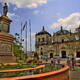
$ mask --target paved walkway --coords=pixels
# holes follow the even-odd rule
[[[80,80],[80,67],[75,67],[75,70],[71,71],[70,72],[70,79],[68,80]]]

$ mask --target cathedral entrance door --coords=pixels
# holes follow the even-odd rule
[[[62,51],[61,54],[62,52],[62,58],[66,58],[66,51]]]
[[[77,52],[77,57],[80,58],[80,52]]]
[[[50,58],[53,58],[53,53],[50,53]]]

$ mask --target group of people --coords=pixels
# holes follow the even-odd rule
[[[52,59],[51,57],[51,64],[55,65],[56,63],[59,64],[60,64],[60,58],[58,57],[57,59],[53,57]]]
[[[70,57],[67,57],[67,65],[71,68],[69,69],[75,70],[75,67],[76,61],[74,57],[74,56]],[[51,64],[55,65],[56,64],[60,64],[61,62],[61,58],[60,57],[56,58],[52,57],[54,58],[51,58]]]

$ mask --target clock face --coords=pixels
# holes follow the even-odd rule
[[[7,53],[12,52],[12,48],[11,44],[9,44],[5,43],[7,44],[0,42],[0,53]]]

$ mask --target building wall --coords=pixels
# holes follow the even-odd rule
[[[56,35],[50,36],[48,34],[42,35],[37,35],[36,38],[37,42],[36,45],[38,42],[38,46],[35,45],[36,51],[38,54],[41,60],[42,57],[44,59],[41,61],[48,59],[48,60],[52,57],[50,57],[53,53],[53,56],[58,56],[64,58],[66,53],[66,57],[69,57],[73,55],[77,58],[77,54],[78,52],[80,57],[80,41],[75,39],[75,35],[77,34],[73,33],[72,34],[68,33],[70,34],[67,34],[63,35],[65,34],[60,35]],[[41,40],[44,36],[45,40],[45,42],[46,44],[42,44],[43,42],[42,41],[38,41],[39,37]],[[46,40],[47,38],[49,40],[47,44]],[[64,39],[64,41],[61,40]]]

